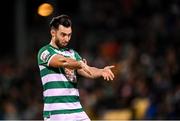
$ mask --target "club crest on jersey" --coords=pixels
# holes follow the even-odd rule
[[[46,62],[50,55],[49,51],[47,50],[46,50],[41,54],[40,59],[45,62]]]

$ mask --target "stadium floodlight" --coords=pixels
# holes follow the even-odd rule
[[[45,3],[41,4],[38,8],[38,14],[41,16],[48,16],[52,14],[54,9],[52,5],[48,3]]]

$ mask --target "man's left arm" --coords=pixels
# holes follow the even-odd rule
[[[86,73],[88,72],[84,71],[83,67],[82,69],[79,69],[77,70],[78,74],[87,78],[95,79],[96,78],[103,77],[104,79],[105,80],[110,81],[108,80],[113,80],[115,76],[114,75],[112,71],[111,72],[111,68],[115,67],[113,66],[107,66],[101,69],[94,67],[88,66],[85,60],[84,62],[82,62],[84,66],[84,67],[89,69],[90,73]]]

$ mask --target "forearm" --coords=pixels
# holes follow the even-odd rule
[[[65,60],[67,61],[63,62],[62,66],[63,64],[63,67],[73,69],[81,69],[82,68],[81,63],[73,59],[69,58],[67,59]]]
[[[61,55],[56,55],[50,60],[49,65],[49,66],[57,68],[62,67],[73,69],[81,69],[82,67],[81,68],[81,63],[71,58],[67,58]]]
[[[77,70],[78,74],[80,74],[80,75],[85,77],[95,79],[93,78],[103,77],[104,79],[105,80],[110,81],[108,80],[112,80],[114,79],[114,75],[112,71],[111,72],[111,68],[115,67],[113,66],[107,66],[102,69],[101,69],[94,67],[88,66],[86,63],[82,62],[82,68]]]
[[[102,76],[102,73],[103,69],[101,69],[94,67],[90,67],[91,75],[92,73],[91,78],[97,78]]]
[[[105,81],[106,80],[109,81],[109,80],[113,80],[114,79],[114,75],[111,70],[111,68],[115,67],[113,66],[107,66],[102,69],[101,69],[94,67],[90,67],[88,66],[90,73],[91,74],[86,73],[83,69],[78,69],[78,73],[83,76],[89,78],[94,79],[99,77],[103,77]]]
[[[77,70],[78,74],[79,74],[84,77],[94,79],[102,76],[102,69],[100,69],[93,67],[89,67],[89,72],[91,73],[87,73],[84,69],[79,69]]]

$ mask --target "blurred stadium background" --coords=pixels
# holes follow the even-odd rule
[[[51,17],[61,14],[67,14],[71,16],[73,23],[73,35],[69,46],[72,47],[80,53],[82,57],[87,59],[90,65],[100,67],[113,64],[117,66],[114,70],[116,77],[113,82],[105,82],[100,78],[95,81],[79,77],[79,86],[82,103],[90,118],[95,120],[124,119],[148,120],[155,119],[163,120],[166,119],[180,119],[180,75],[179,66],[180,62],[179,58],[180,54],[180,5],[178,0],[45,0],[8,0],[0,2],[3,7],[0,8],[1,16],[1,40],[0,49],[1,53],[0,60],[0,119],[3,120],[42,120],[42,110],[43,106],[42,99],[42,88],[36,58],[39,48],[48,43],[50,38],[48,25]],[[51,6],[39,6],[48,2]]]

